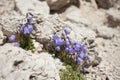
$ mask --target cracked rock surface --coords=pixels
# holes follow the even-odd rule
[[[59,74],[59,70],[63,68],[62,64],[59,59],[53,59],[53,57],[49,54],[44,52],[40,54],[34,54],[30,52],[28,52],[24,50],[13,46],[9,44],[5,44],[4,46],[0,46],[0,66],[1,64],[0,69],[0,80],[60,80]]]

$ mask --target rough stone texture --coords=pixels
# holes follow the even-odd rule
[[[72,31],[70,35],[71,38],[76,41],[82,41],[82,39],[87,38],[91,39],[95,39],[97,35],[96,34],[94,31],[81,25],[79,25],[71,24],[70,22],[66,22],[67,25],[71,30]]]
[[[73,5],[79,6],[80,4],[79,5],[79,0],[46,0],[50,8],[50,10],[59,10],[65,7],[66,6],[70,5],[71,4],[75,4]]]
[[[97,3],[99,8],[109,9],[109,8],[113,7],[120,8],[120,0],[96,0]]]
[[[119,68],[120,64],[119,62],[120,56],[119,57],[120,49],[120,37],[119,32],[120,34],[120,28],[117,29],[112,29],[116,31],[114,31],[115,37],[110,40],[108,38],[107,40],[102,38],[97,38],[96,37],[95,42],[98,44],[97,49],[99,53],[99,55],[102,59],[102,62],[96,67],[92,67],[90,68],[90,72],[87,76],[87,80],[95,80],[93,79],[98,80],[118,80],[120,79],[119,75],[120,76],[119,70],[120,72],[120,66]]]
[[[4,35],[7,36],[11,36],[9,35],[13,34],[17,33],[19,27],[22,22],[21,22],[24,17],[16,14],[12,15],[14,14],[4,14],[6,15],[2,15],[2,17],[0,19],[0,27],[3,29],[1,29]]]
[[[43,45],[38,42],[37,43],[34,39],[33,42],[35,48],[34,50],[35,52],[33,53],[37,53],[42,52],[43,46]]]
[[[51,10],[58,10],[63,7],[70,3],[70,0],[46,0],[48,4],[49,5]]]
[[[4,43],[4,39],[6,38],[3,34],[1,30],[0,31],[0,45]]]
[[[17,80],[15,79],[20,80],[60,80],[59,74],[59,70],[63,68],[62,63],[57,59],[53,59],[53,58],[50,54],[46,53],[42,52],[44,53],[37,54],[33,54],[30,52],[28,52],[22,49],[15,47],[10,44],[5,44],[4,46],[0,46],[0,66],[1,64],[0,69],[0,80]]]
[[[80,9],[74,6],[69,7],[65,12],[66,13],[62,15],[65,15],[66,19],[72,21],[70,22],[74,22],[78,24],[81,24],[90,25],[88,26],[93,25],[99,25],[97,24],[101,25],[105,25],[103,24],[107,22],[106,15],[104,12],[105,11],[100,10],[102,11],[98,10],[97,10],[89,5],[85,4],[83,5],[81,5]]]
[[[114,30],[111,28],[109,28],[105,26],[101,27],[97,27],[97,33],[99,37],[102,37],[107,39],[111,39],[114,35]]]
[[[49,13],[49,8],[46,2],[45,1],[41,2],[37,0],[15,0],[16,7],[19,11],[21,14],[26,15],[27,12],[30,12],[38,14],[42,14],[47,16]],[[24,7],[23,5],[24,3]],[[28,4],[25,4],[26,3]]]
[[[108,16],[107,19],[108,17],[108,26],[111,27],[115,27],[120,26],[120,10],[118,10],[114,8],[110,8],[107,12]]]
[[[15,0],[10,0],[4,1],[6,0],[0,0],[0,15],[3,14],[5,13],[3,12],[7,12],[13,10],[15,6],[14,1]]]
[[[54,15],[48,17],[41,19],[43,20],[37,19],[39,21],[36,22],[40,21],[40,24],[39,22],[38,24],[37,22],[35,25],[36,29],[35,31],[35,35],[38,41],[43,43],[47,41],[48,43],[50,41],[54,34],[54,33],[58,31],[59,33],[59,31],[64,29],[66,26],[62,20],[57,16],[59,15],[56,15],[52,16]]]

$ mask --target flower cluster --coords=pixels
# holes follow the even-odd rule
[[[27,24],[22,24],[20,28],[20,30],[25,34],[23,35],[31,34],[33,30],[33,24],[32,26],[33,21],[32,17],[29,17],[33,14],[29,13],[27,15]]]
[[[30,35],[34,29],[32,16],[34,16],[30,13],[27,13],[26,17],[27,19],[27,23],[23,24],[22,23],[20,27],[19,28],[19,33],[20,31],[19,35],[20,33],[20,38],[19,39],[15,38],[18,37],[14,34],[9,37],[9,41],[14,43],[14,47],[15,46],[19,47],[20,46],[24,48],[29,45],[30,39]],[[17,40],[16,41],[16,39],[17,39]]]
[[[62,37],[60,37],[56,34],[54,35],[53,40],[53,46],[54,46],[56,51],[60,52],[61,50],[65,50],[63,51],[69,55],[71,55],[75,56],[74,61],[78,63],[79,64],[80,64],[84,61],[86,60],[90,61],[90,59],[88,55],[87,56],[87,52],[85,46],[82,44],[71,40],[69,36],[69,35],[71,31],[66,29],[65,29],[63,33],[62,32]]]

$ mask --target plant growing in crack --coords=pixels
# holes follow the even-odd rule
[[[23,24],[22,23],[20,27],[19,28],[19,37],[18,37],[14,34],[9,37],[9,41],[12,42],[13,42],[14,46],[20,47],[26,50],[32,50],[33,51],[34,50],[34,46],[32,40],[30,36],[31,35],[33,30],[34,30],[33,20],[32,17],[33,15],[31,13],[27,13],[26,17],[27,21],[27,23]]]
[[[54,33],[52,45],[51,47],[53,48],[50,48],[50,52],[54,54],[56,58],[57,57],[59,58],[68,65],[72,67],[69,67],[68,72],[72,70],[73,71],[75,71],[72,73],[76,73],[76,75],[72,74],[71,72],[67,74],[69,75],[68,76],[65,74],[66,72],[65,70],[65,73],[63,73],[62,72],[62,77],[63,79],[61,80],[68,80],[66,79],[73,80],[81,80],[79,76],[81,76],[81,72],[80,74],[81,70],[83,73],[86,73],[86,71],[84,67],[85,65],[86,64],[90,62],[90,58],[87,53],[85,45],[81,44],[83,43],[72,41],[72,39],[70,37],[71,30],[67,29],[66,28],[63,32],[61,38],[59,35],[55,34]],[[70,73],[71,76],[69,76]],[[68,78],[65,78],[67,76]],[[83,78],[82,80],[84,80]]]

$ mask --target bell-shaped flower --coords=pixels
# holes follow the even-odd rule
[[[15,42],[16,36],[15,35],[11,35],[9,38],[9,41],[13,42],[14,40]]]
[[[58,46],[56,47],[55,48],[56,51],[60,51],[60,46]]]
[[[30,34],[28,27],[25,27],[24,30],[23,34],[24,32],[25,36],[26,34]]]
[[[69,48],[67,47],[65,47],[65,51],[68,52],[69,52]]]
[[[28,17],[27,20],[28,24],[32,24],[33,23],[33,19],[30,17]]]
[[[81,48],[81,44],[80,43],[76,43],[74,47],[77,52],[79,52]]]
[[[83,59],[79,57],[78,56],[76,60],[78,64],[81,64],[83,61]]]
[[[73,48],[69,48],[68,52],[69,51],[68,53],[72,55],[76,52],[75,51]]]
[[[30,33],[32,33],[33,29],[33,25],[28,25],[29,34]]]
[[[66,35],[70,34],[71,31],[67,29],[64,30],[64,31]]]
[[[18,42],[14,42],[14,46],[19,47],[20,47],[20,43]]]
[[[55,40],[60,38],[56,33],[53,37],[54,41]]]
[[[82,53],[80,53],[79,56],[82,60],[83,59],[86,57],[86,54]]]
[[[20,29],[23,33],[25,26],[23,23],[20,28]]]
[[[53,43],[55,47],[56,46],[60,46],[64,44],[64,41],[60,38],[53,41],[55,42]]]
[[[67,41],[65,42],[67,47],[68,46],[70,45],[70,41]]]

